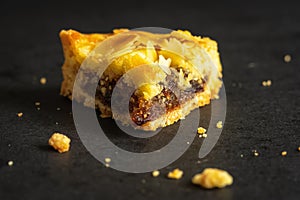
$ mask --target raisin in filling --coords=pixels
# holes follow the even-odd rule
[[[203,84],[201,84],[196,81],[191,81],[192,88],[185,90],[181,90],[178,88],[174,88],[170,89],[169,87],[164,87],[161,93],[157,95],[150,100],[146,100],[141,97],[137,97],[136,95],[132,95],[131,100],[129,105],[129,109],[131,116],[132,121],[138,125],[142,125],[150,121],[157,119],[162,115],[171,111],[177,108],[182,104],[193,98],[197,93],[203,91]]]
[[[164,114],[169,112],[177,108],[182,104],[195,97],[196,93],[202,92],[205,83],[204,79],[199,82],[198,80],[192,80],[189,82],[191,87],[184,89],[180,89],[178,83],[178,76],[176,76],[172,73],[172,74],[167,76],[165,82],[160,84],[163,88],[161,92],[157,95],[148,100],[142,97],[132,94],[129,104],[129,112],[131,117],[132,121],[138,125],[142,125],[150,121],[157,119]],[[99,82],[96,93],[96,98],[99,98],[102,103],[106,106],[111,106],[111,99],[112,91],[115,86],[117,81],[108,81],[108,78],[102,77]],[[128,109],[121,105],[127,105],[121,100],[123,99],[125,100],[121,93],[119,97],[120,100],[120,107],[118,111],[121,115],[128,111]],[[127,86],[125,83],[121,83],[117,86],[122,88],[125,94]]]

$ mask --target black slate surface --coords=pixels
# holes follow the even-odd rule
[[[295,1],[261,2],[257,1],[239,2],[202,2],[197,5],[192,5],[185,2],[178,3],[160,2],[127,2],[93,3],[89,1],[78,3],[61,2],[48,4],[42,1],[37,3],[27,2],[4,3],[1,7],[0,53],[1,57],[0,77],[1,98],[0,111],[0,199],[163,199],[300,199],[300,152],[296,151],[300,143],[299,129],[300,125],[300,90],[299,60],[300,48],[300,15],[298,11],[300,4]],[[117,27],[135,27],[154,26],[175,29],[179,28],[186,29],[197,35],[209,36],[218,41],[224,70],[224,81],[227,93],[227,117],[221,137],[212,152],[201,161],[197,157],[201,143],[196,139],[187,152],[178,160],[162,170],[158,178],[151,177],[150,173],[134,174],[121,172],[105,167],[90,155],[80,141],[75,129],[71,113],[71,102],[58,94],[62,78],[60,67],[64,60],[58,34],[61,29],[73,28],[85,32],[108,32]],[[190,180],[193,175],[207,167],[216,167],[228,170],[234,177],[234,185],[223,189],[205,190],[191,184]],[[72,139],[71,152],[59,154],[48,147],[47,140],[54,131],[65,133]],[[177,167],[184,170],[184,177],[178,181],[165,178],[166,172]],[[273,82],[272,87],[262,87],[261,82],[270,78]],[[292,61],[286,64],[282,59],[285,54],[292,54]],[[48,80],[46,85],[41,85],[38,80],[44,76]],[[114,140],[122,144],[122,135],[119,139],[111,133]],[[284,149],[289,153],[285,158],[279,154]],[[41,101],[40,110],[36,110],[35,101]],[[261,154],[257,157],[252,156],[254,148]],[[9,160],[15,161],[12,167],[6,166]],[[24,112],[23,118],[16,117],[18,112]],[[124,142],[123,146],[130,148],[132,144]],[[201,109],[205,113],[209,107]]]

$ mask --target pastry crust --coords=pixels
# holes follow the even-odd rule
[[[111,108],[100,99],[93,97],[83,90],[78,92],[75,97],[72,92],[74,83],[78,71],[82,63],[89,54],[95,47],[99,43],[110,37],[123,32],[128,32],[128,29],[115,29],[112,33],[104,34],[83,34],[73,30],[62,30],[60,33],[60,37],[62,42],[64,53],[65,61],[62,67],[63,77],[64,79],[61,86],[61,95],[65,96],[73,100],[83,103],[85,106],[99,109],[101,113],[101,117],[111,117]],[[191,40],[199,44],[206,52],[212,60],[214,65],[217,66],[217,73],[211,73],[209,79],[203,87],[203,89],[187,100],[180,105],[165,113],[156,119],[145,122],[139,128],[146,130],[155,130],[159,127],[164,127],[172,124],[188,115],[191,111],[200,106],[203,106],[210,103],[210,100],[218,97],[219,90],[222,85],[220,79],[222,76],[222,68],[216,42],[208,38],[203,38],[195,36],[192,36],[190,32],[178,30],[171,33],[176,37]],[[114,113],[114,118],[121,121],[124,124],[131,124],[127,121],[132,120],[119,113]],[[160,52],[162,55],[174,58],[166,52]],[[121,61],[131,58],[125,55],[126,56],[122,56]],[[162,34],[155,37],[166,37]],[[112,74],[108,69],[108,77]],[[109,80],[113,79],[115,77],[109,77]],[[157,59],[154,55],[153,59]],[[92,105],[94,101],[96,105]],[[178,62],[181,62],[180,57]]]

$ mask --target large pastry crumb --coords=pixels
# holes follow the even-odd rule
[[[60,133],[54,133],[51,137],[48,142],[50,146],[51,146],[60,153],[66,152],[69,151],[71,139],[67,137],[67,136]]]
[[[192,183],[198,185],[199,185],[207,189],[218,188],[222,188],[226,186],[231,185],[233,182],[233,177],[226,171],[220,169],[214,168],[206,168],[202,173],[198,174],[195,175],[192,179]]]
[[[298,150],[300,153],[300,147],[299,145]]]
[[[177,179],[177,180],[181,178],[183,175],[183,171],[177,168],[172,171],[168,173],[167,177],[171,179]]]
[[[19,117],[22,117],[24,115],[22,114],[24,113],[21,112],[17,113],[18,118]]]

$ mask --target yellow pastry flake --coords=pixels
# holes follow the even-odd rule
[[[202,173],[198,174],[195,175],[192,179],[192,183],[198,185],[199,185],[207,189],[218,188],[222,188],[226,186],[231,185],[233,182],[233,177],[226,171],[220,169],[214,168],[206,168]]]
[[[201,127],[200,126],[197,130],[197,133],[201,135],[206,133],[207,130],[205,128]]]
[[[71,139],[67,137],[67,136],[60,133],[54,133],[51,137],[48,142],[50,146],[51,146],[60,153],[66,152],[69,151]]]
[[[181,178],[182,178],[183,175],[183,171],[177,168],[172,171],[168,173],[167,177],[171,179],[177,179],[177,180]]]

